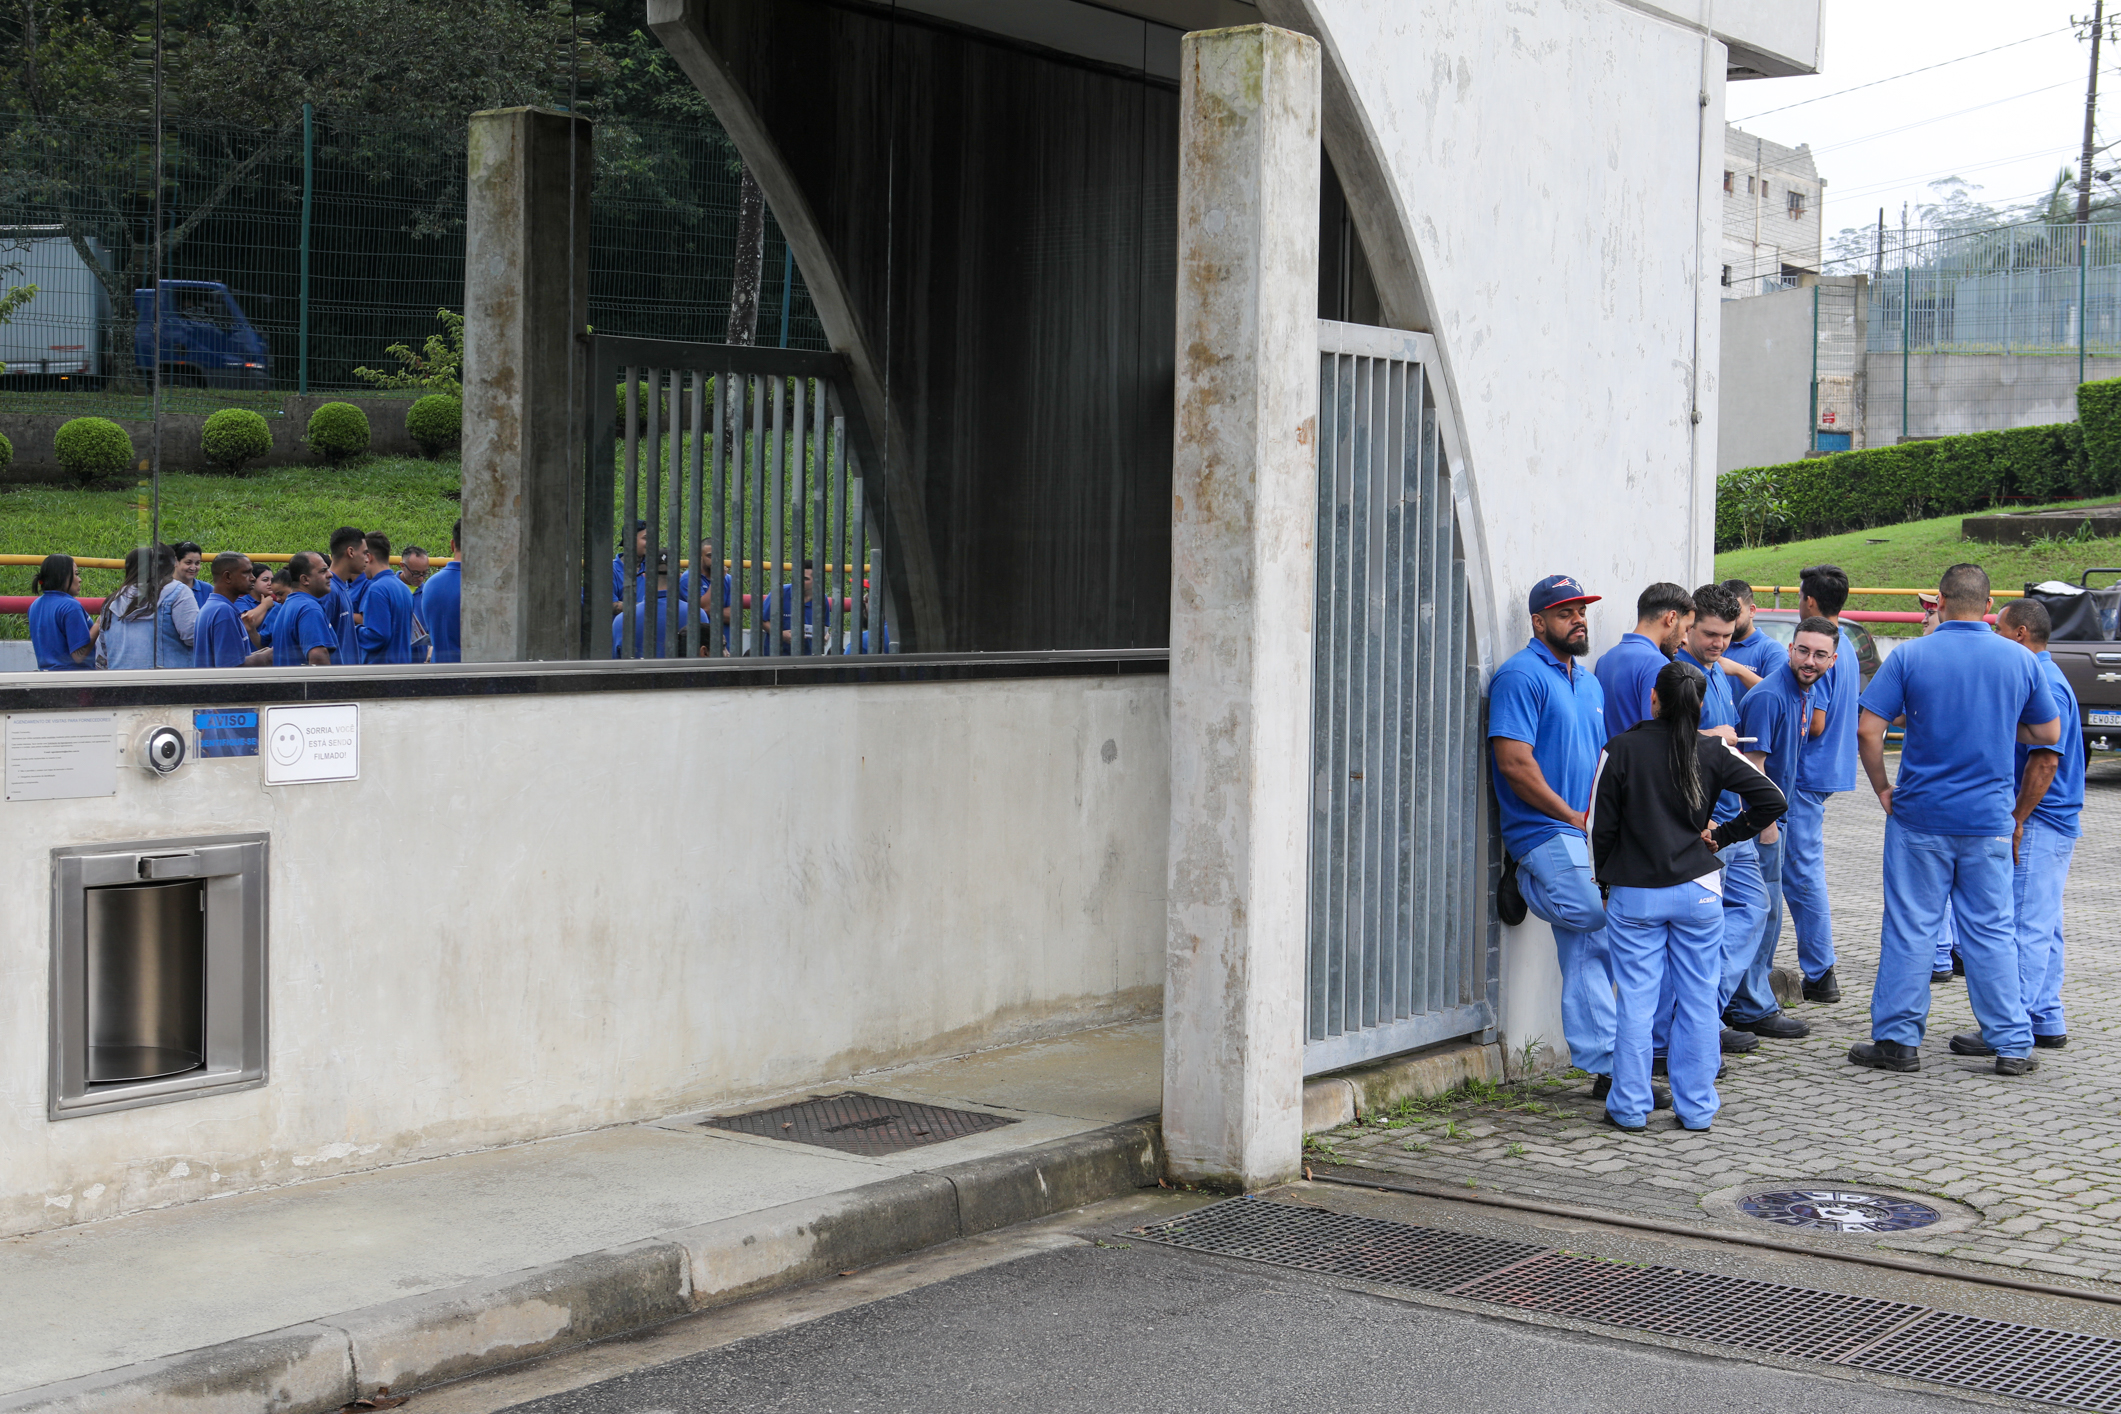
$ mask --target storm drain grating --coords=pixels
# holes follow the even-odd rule
[[[1143,1241],[1373,1283],[1423,1290],[1683,1339],[1802,1358],[2076,1408],[2121,1414],[2121,1341],[1942,1312],[1928,1307],[1673,1268],[1599,1261],[1531,1244],[1497,1240],[1241,1196],[1135,1230]]]
[[[1010,1117],[964,1111],[852,1092],[847,1092],[765,1110],[706,1119],[703,1126],[824,1147],[857,1155],[878,1156],[944,1142],[1018,1122]]]

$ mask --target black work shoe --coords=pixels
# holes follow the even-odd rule
[[[1887,1041],[1864,1041],[1852,1046],[1847,1055],[1852,1064],[1894,1072],[1915,1072],[1921,1069],[1918,1048]]]
[[[1612,1085],[1611,1075],[1595,1075],[1589,1097],[1595,1100],[1603,1100],[1609,1095]]]
[[[1675,1115],[1675,1127],[1681,1130],[1698,1133],[1709,1133],[1713,1125],[1707,1123],[1700,1126],[1692,1126],[1687,1124],[1682,1120],[1678,1120]]]
[[[2047,1035],[2036,1034],[2033,1038],[2033,1043],[2037,1048],[2058,1049],[2066,1047],[2068,1040],[2067,1034]]]
[[[1647,1132],[1647,1124],[1630,1126],[1622,1124],[1608,1111],[1601,1111],[1605,1122],[1612,1127],[1624,1133],[1639,1135]]]
[[[1956,974],[1947,968],[1943,970],[1934,970],[1930,976],[1930,986],[1947,985],[1953,981]]]
[[[1839,1002],[1842,995],[1835,976],[1835,969],[1831,966],[1818,977],[1804,981],[1802,990],[1805,1001],[1829,1004]]]
[[[2008,1057],[1998,1056],[1995,1061],[1994,1068],[1996,1074],[2004,1076],[2022,1076],[2037,1070],[2041,1063],[2031,1056],[2019,1057]]]
[[[1785,1008],[1795,1005],[1803,999],[1803,982],[1800,974],[1794,970],[1785,968],[1772,968],[1769,973],[1769,981],[1772,992],[1779,1006]]]
[[[1949,1050],[1954,1054],[1965,1056],[1992,1056],[1996,1054],[1992,1047],[1987,1044],[1979,1032],[1954,1034],[1949,1040]]]
[[[1653,1109],[1665,1110],[1673,1107],[1670,1090],[1662,1085],[1653,1084]],[[1595,1100],[1604,1100],[1610,1093],[1612,1086],[1611,1076],[1597,1075],[1589,1097]],[[1662,1074],[1664,1062],[1660,1059],[1653,1062],[1653,1074]]]
[[[1497,889],[1496,902],[1498,917],[1506,926],[1518,926],[1524,922],[1529,910],[1520,889],[1517,877],[1518,863],[1514,858],[1506,855]]]
[[[1955,947],[1951,952],[1951,971],[1956,976],[1964,976],[1965,972],[1963,958]]]
[[[1788,1012],[1779,1011],[1769,1016],[1758,1020],[1733,1023],[1736,1028],[1753,1036],[1774,1039],[1794,1039],[1808,1036],[1810,1032],[1809,1024],[1792,1016]]]
[[[1721,1054],[1749,1054],[1758,1047],[1759,1039],[1747,1026],[1726,1026],[1720,1032],[1719,1043]]]
[[[1653,1094],[1657,1096],[1655,1107],[1659,1109],[1670,1108],[1669,1092],[1665,1088],[1653,1085]],[[1652,1071],[1653,1077],[1668,1077],[1668,1066],[1666,1058],[1660,1057],[1653,1060]],[[1728,1066],[1720,1060],[1714,1079],[1723,1079]]]

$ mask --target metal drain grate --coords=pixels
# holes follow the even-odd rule
[[[878,1156],[944,1142],[1018,1122],[1010,1117],[957,1110],[847,1091],[766,1110],[706,1119],[703,1126],[824,1147],[857,1155]]]
[[[1603,1262],[1530,1244],[1491,1239],[1243,1196],[1135,1230],[1144,1241],[1372,1283],[1429,1291],[1683,1339],[1791,1356],[2070,1407],[2121,1414],[2121,1341],[1947,1313],[1916,1305],[1666,1267]]]

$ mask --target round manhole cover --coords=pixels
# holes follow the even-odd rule
[[[1737,1205],[1740,1213],[1778,1225],[1812,1231],[1848,1233],[1890,1233],[1926,1227],[1938,1222],[1943,1214],[1928,1205],[1894,1195],[1847,1189],[1805,1189],[1762,1192],[1741,1197]]]

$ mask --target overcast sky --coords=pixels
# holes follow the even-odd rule
[[[1824,0],[1824,66],[1818,76],[1745,81],[1727,87],[1727,117],[1746,131],[1784,145],[1810,144],[1821,175],[1827,179],[1824,231],[1874,224],[1883,206],[1889,227],[1898,227],[1902,204],[1931,200],[1930,181],[1955,175],[1981,187],[1980,199],[1999,206],[2015,205],[2045,193],[2061,165],[2074,167],[2081,140],[2089,50],[2068,29],[2072,11],[2089,16],[2093,0],[2023,0],[2007,4],[1969,0]],[[2101,48],[2101,137],[2121,133],[2121,44]],[[2108,0],[2108,15],[2121,15],[2121,0]],[[1892,77],[1939,63],[1931,72]],[[2104,159],[2121,165],[2121,150]]]

